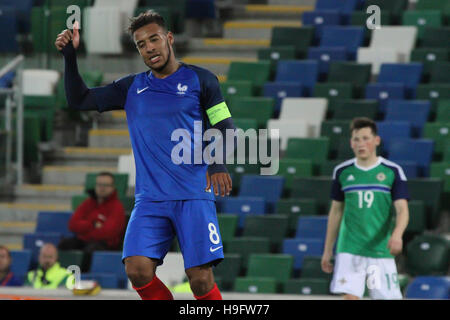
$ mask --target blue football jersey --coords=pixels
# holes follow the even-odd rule
[[[214,200],[214,193],[205,191],[206,185],[206,174],[208,165],[204,160],[193,159],[200,154],[193,149],[201,145],[202,151],[205,146],[201,139],[203,132],[199,132],[199,123],[201,131],[231,116],[221,93],[219,83],[216,76],[206,69],[182,63],[178,70],[164,79],[157,78],[149,71],[124,77],[107,86],[93,89],[98,107],[99,112],[123,108],[125,110],[136,167],[136,183],[135,194],[136,200],[143,199],[154,201],[181,200],[195,199]],[[191,163],[175,163],[172,159],[172,151],[181,144],[185,144],[185,150],[190,149]],[[185,134],[184,138],[173,139],[172,133],[180,129],[184,130]],[[194,142],[194,133],[197,138]]]

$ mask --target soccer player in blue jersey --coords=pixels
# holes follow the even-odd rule
[[[102,87],[88,89],[77,71],[76,51],[81,40],[76,22],[73,31],[65,30],[57,36],[55,46],[63,54],[65,62],[65,73],[64,77],[66,96],[69,106],[79,110],[96,110],[100,112],[121,109],[125,109],[136,166],[136,180],[135,205],[128,224],[123,246],[123,260],[126,272],[134,288],[142,299],[173,299],[171,292],[156,276],[156,267],[162,263],[176,234],[184,260],[184,266],[195,298],[209,300],[223,299],[213,277],[212,267],[223,259],[223,247],[217,220],[214,194],[224,196],[229,194],[233,184],[224,164],[214,163],[208,165],[204,159],[201,164],[175,164],[171,157],[172,150],[178,142],[171,139],[171,133],[182,127],[194,138],[194,121],[202,121],[204,128],[210,127],[220,130],[225,140],[225,130],[235,128],[220,89],[217,77],[207,70],[178,62],[173,51],[174,36],[166,29],[163,17],[151,10],[131,19],[129,30],[139,52],[149,70],[138,74],[129,75]],[[194,148],[194,140],[190,145]],[[214,193],[209,189],[212,185]]]

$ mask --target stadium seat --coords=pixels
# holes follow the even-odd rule
[[[339,1],[333,0],[317,0],[315,4],[315,10],[337,10],[343,14],[352,12],[358,8],[361,2],[360,0],[337,0]]]
[[[226,100],[231,96],[252,96],[254,95],[254,91],[252,82],[247,80],[232,80],[221,83],[220,84],[221,92],[223,93],[224,97]]]
[[[423,38],[420,44],[421,47],[426,48],[424,47],[443,48],[450,48],[450,27],[426,27],[424,33]]]
[[[68,228],[69,221],[72,215],[72,212],[38,212],[37,221],[35,232],[38,233],[44,233],[48,232],[59,233],[64,237],[70,237],[74,235]]]
[[[329,151],[329,139],[326,137],[322,137],[318,138],[293,138],[289,139],[286,151],[285,157],[289,158],[306,159],[310,159],[313,163],[314,169],[312,170],[317,170],[317,165],[326,161],[328,157]]]
[[[429,117],[431,106],[430,102],[425,100],[416,100],[412,101],[408,100],[388,100],[386,106],[386,110],[385,121],[407,121],[411,123],[412,131],[412,136],[416,138],[422,137],[424,127],[426,122]]]
[[[450,299],[450,277],[440,277],[424,276],[414,278],[412,282],[408,286],[406,290],[406,299],[429,299],[446,300]]]
[[[266,233],[263,237],[243,236],[236,237],[226,242],[224,249],[227,254],[238,254],[242,261],[242,265],[243,270],[247,270],[250,255],[256,253],[261,254],[265,253],[267,254],[271,252],[271,244],[269,238]],[[272,231],[274,229],[272,225]]]
[[[321,129],[321,136],[329,138],[330,144],[330,157],[334,159],[337,151],[337,145],[340,140],[344,137],[350,139],[350,122],[346,120],[328,120],[322,122]],[[339,104],[341,103],[339,100]]]
[[[313,43],[318,43],[322,35],[323,29],[324,26],[335,25],[341,25],[341,14],[336,10],[323,10],[321,11],[307,11],[303,13],[301,19],[304,26],[310,26],[314,27],[315,31]]]
[[[449,4],[448,0],[432,1],[422,0],[418,0],[416,4],[416,10],[433,10],[444,11],[448,5]]]
[[[242,178],[239,193],[239,197],[263,197],[266,202],[266,213],[273,213],[275,210],[275,205],[282,195],[284,183],[284,178],[280,176],[271,176],[249,175],[244,175]]]
[[[233,287],[234,282],[236,278],[240,275],[242,263],[242,259],[241,255],[232,253],[224,253],[224,260],[213,269],[214,274],[215,278],[220,278],[224,291],[230,291]]]
[[[237,119],[233,119],[234,125],[235,123],[236,128],[241,129],[244,131],[251,129],[257,130],[258,129],[256,120],[251,118],[246,119],[244,118],[241,118]]]
[[[301,273],[300,277],[302,278],[309,279],[326,279],[330,281],[333,275],[323,272],[321,268],[321,256],[304,256],[303,261]]]
[[[284,293],[290,294],[313,295],[328,295],[330,291],[329,292],[330,284],[330,280],[324,279],[319,279],[309,278],[307,279],[291,279],[286,283]]]
[[[31,0],[16,1],[14,0],[2,0],[0,5],[14,9],[16,17],[17,23],[16,27],[18,32],[22,34],[28,34],[30,31],[30,24],[31,18],[30,20],[32,6],[33,6],[35,1]]]
[[[405,232],[409,233],[418,234],[422,234],[426,229],[426,216],[425,205],[423,201],[416,200],[408,201],[409,217],[409,222]]]
[[[417,86],[421,81],[423,66],[421,63],[395,64],[385,63],[387,64],[382,64],[379,75],[377,79],[377,83],[400,83],[405,85],[406,93],[406,97],[410,99],[415,97],[415,93]]]
[[[185,16],[187,8],[186,7],[187,2],[184,0],[144,0],[145,6],[153,8],[156,6],[160,7],[163,6],[169,8],[172,13],[173,17],[172,18],[174,22],[174,30],[176,34],[184,32],[185,28],[185,22],[186,18]]]
[[[309,126],[308,135],[309,137],[314,138],[319,137],[319,133],[321,122],[325,119],[326,115],[327,107],[327,100],[323,98],[285,98],[282,102],[280,114],[279,119],[295,119],[306,122]]]
[[[263,87],[263,96],[273,98],[275,101],[275,107],[274,118],[278,118],[281,108],[282,100],[287,97],[300,97],[304,96],[304,88],[301,83],[289,82],[266,82]]]
[[[389,13],[391,17],[392,23],[396,23],[400,22],[400,18],[403,11],[407,9],[408,4],[408,0],[366,0],[362,10],[366,11],[368,7],[374,5],[378,6],[381,10],[381,12]]]
[[[437,122],[431,123],[429,122],[425,124],[423,132],[423,137],[428,139],[432,139],[435,143],[434,148],[434,154],[436,159],[442,159],[444,153],[445,143],[450,140],[450,118],[448,123],[441,123]]]
[[[333,119],[338,120],[351,120],[356,117],[366,117],[372,119],[376,119],[378,112],[378,102],[375,100],[341,100],[339,106],[335,108],[334,112]]]
[[[330,160],[322,164],[319,169],[319,176],[330,177],[334,176],[333,175],[334,169],[335,167],[343,162],[341,159],[333,159],[335,160]]]
[[[23,248],[31,251],[31,269],[37,266],[39,253],[42,246],[47,243],[53,243],[56,247],[61,239],[61,233],[54,233],[46,232],[44,233],[35,233],[25,234],[23,237]]]
[[[275,102],[273,98],[261,97],[233,97],[228,105],[233,118],[255,118],[258,124],[258,128],[266,128],[267,122],[274,114],[275,106]]]
[[[327,117],[332,117],[335,108],[334,107],[336,102],[342,99],[352,99],[354,96],[353,88],[352,84],[348,83],[317,83],[314,88],[313,96],[318,97],[327,98],[328,100]]]
[[[247,160],[244,164],[237,164],[239,163],[232,164],[228,164],[226,165],[229,173],[232,175],[233,189],[235,189],[236,193],[234,194],[238,194],[241,182],[242,176],[248,174],[258,174],[260,173],[260,169],[259,164],[249,164]]]
[[[419,169],[419,174],[421,177],[425,177],[429,176],[429,168],[432,161],[434,144],[433,140],[427,139],[404,139],[399,138],[399,139],[392,140],[387,148],[388,156],[389,159],[395,162],[398,161],[410,161],[414,162],[418,165]]]
[[[239,216],[231,214],[217,214],[217,215],[222,242],[226,242],[233,239],[235,236],[237,231],[238,221]]]
[[[118,279],[118,288],[127,288],[128,279],[125,270],[124,266],[122,262],[122,252],[100,251],[95,251],[92,256],[92,260],[90,268],[90,273],[108,273],[116,275]]]
[[[312,217],[303,216],[299,217],[297,227],[295,238],[302,239],[308,238],[309,239],[316,239],[325,241],[328,220],[328,216]]]
[[[301,59],[306,56],[306,52],[308,48],[312,43],[314,36],[314,28],[306,25],[301,27],[286,27],[276,26],[272,28],[270,47],[276,50],[280,48],[287,46],[293,46],[295,51],[295,58]],[[279,56],[271,56],[271,58],[278,57],[277,61],[284,58],[281,51]]]
[[[0,46],[0,53],[14,53],[19,52],[19,46],[17,40],[18,31],[17,29],[18,23],[16,13],[16,9],[10,6],[6,6],[2,3],[0,6],[0,35],[2,39]]]
[[[275,82],[292,82],[299,83],[304,87],[304,96],[311,96],[315,84],[318,80],[319,71],[318,62],[314,60],[283,60],[278,63],[275,78]]]
[[[378,75],[382,64],[387,63],[395,63],[406,62],[407,59],[401,54],[398,53],[396,49],[390,48],[371,48],[362,47],[358,48],[357,55],[357,59],[356,59],[358,63],[368,63],[372,65],[371,73],[374,77]]]
[[[437,62],[432,65],[430,72],[430,83],[445,83],[450,84],[450,62],[448,61],[446,62]]]
[[[431,164],[430,173],[430,177],[439,178],[443,180],[444,182],[443,190],[446,194],[450,193],[450,161],[446,161],[444,162],[436,162]],[[444,197],[448,199],[448,195],[444,195]]]
[[[269,277],[273,278],[277,281],[277,285],[281,285],[287,281],[291,277],[293,269],[293,264],[294,260],[292,256],[288,254],[251,254],[249,258],[248,268],[246,275],[248,277]]]
[[[441,200],[443,188],[443,183],[442,179],[430,178],[422,179],[409,179],[407,183],[408,183],[408,190],[410,194],[411,199],[424,201],[426,209],[427,223],[427,230],[433,229],[436,227],[439,221],[440,217]]]
[[[350,139],[346,137],[343,137],[337,141],[336,158],[336,160],[338,160],[342,162],[344,161],[355,157],[355,155],[352,149],[351,148]]]
[[[284,119],[269,119],[267,124],[267,128],[269,131],[269,136],[274,139],[279,137],[280,141],[280,151],[284,151],[287,147],[287,143],[290,138],[308,138],[311,134],[311,132],[316,128],[310,125],[306,122],[302,120],[294,119]]]
[[[251,81],[255,86],[260,87],[265,83],[269,81],[270,79],[271,65],[270,61],[246,62],[241,62],[233,61],[230,65],[228,73],[227,80],[244,80]]]
[[[233,292],[253,293],[266,293],[264,294],[272,293],[276,293],[278,292],[276,279],[269,277],[239,277],[235,279],[234,288]]]
[[[325,48],[344,48],[347,54],[347,60],[355,60],[357,51],[359,47],[363,46],[363,43],[365,35],[365,31],[363,27],[343,26],[328,26],[323,28],[322,35],[320,42],[320,47]]]
[[[437,122],[446,122],[450,117],[450,99],[448,100],[439,101],[437,108],[437,112],[436,119]]]
[[[292,181],[294,177],[311,177],[313,174],[313,165],[311,160],[305,159],[296,159],[282,158],[279,162],[279,169],[277,174],[283,176],[285,180],[284,186],[285,194],[289,194],[292,186]]]
[[[418,29],[417,37],[419,41],[423,38],[425,28],[430,27],[440,27],[442,24],[442,12],[433,10],[408,10],[403,13],[402,20],[402,24],[405,25],[416,26]]]
[[[411,51],[410,61],[421,62],[424,66],[424,76],[428,76],[431,70],[431,67],[437,62],[448,61],[449,57],[449,49],[445,48],[417,48]],[[424,79],[428,80],[427,77]]]
[[[316,60],[319,64],[319,80],[325,78],[329,71],[330,62],[335,61],[348,61],[347,52],[345,48],[337,47],[310,47],[308,50],[307,58],[311,60]]]
[[[30,250],[24,249],[26,250],[10,250],[10,253],[12,262],[10,268],[10,269],[14,274],[17,277],[22,281],[24,281],[28,271],[30,271],[32,254]]]
[[[377,128],[378,134],[381,139],[381,150],[383,151],[390,143],[393,139],[402,138],[411,138],[411,123],[407,121],[389,121],[377,122]]]
[[[271,62],[274,69],[276,68],[276,64],[281,60],[293,60],[297,58],[296,50],[294,45],[288,45],[284,46],[263,48],[258,49],[257,53],[258,55],[258,60],[268,60]],[[275,26],[272,30],[276,28]]]
[[[417,178],[421,176],[421,172],[420,167],[415,161],[403,160],[402,160],[395,162],[400,166],[401,166],[405,174],[408,179],[415,178]]]
[[[371,27],[374,28],[374,21],[372,20],[368,20],[368,18],[373,14],[369,14],[365,11],[355,11],[351,13],[350,18],[350,25],[367,27],[367,22],[369,22]],[[380,14],[380,26],[383,26],[381,27],[392,25],[392,18],[390,13],[386,11],[381,11]],[[366,39],[370,37],[369,33],[366,33]]]
[[[216,19],[216,11],[215,2],[211,0],[188,0],[186,3],[186,19]]]
[[[283,243],[283,247],[282,252],[287,255],[292,255],[294,261],[293,268],[297,271],[302,269],[303,263],[303,259],[305,256],[318,255],[322,255],[324,246],[325,239],[314,239],[304,238],[302,239],[285,239]]]
[[[222,199],[217,203],[218,207],[218,212],[223,213],[227,213],[237,214],[239,217],[238,228],[242,228],[244,225],[245,215],[250,214],[265,214],[266,210],[266,201],[261,197],[230,197]]]
[[[281,214],[288,215],[288,234],[293,236],[296,231],[298,223],[298,218],[301,216],[311,216],[317,214],[317,205],[316,200],[312,199],[306,199],[302,200],[296,199],[283,199],[278,202],[276,208],[276,213]]]
[[[439,235],[424,234],[417,236],[407,244],[406,250],[406,266],[408,273],[414,276],[427,275],[445,275],[448,270],[448,262],[450,258],[450,241],[444,237]]]
[[[386,106],[389,100],[393,99],[398,100],[406,99],[406,89],[404,84],[398,83],[369,83],[365,89],[365,99],[373,99],[378,100],[379,104],[379,110],[382,115],[386,112]]]
[[[120,174],[127,174],[128,176],[128,181],[127,183],[129,187],[135,187],[136,173],[135,161],[133,152],[129,153],[131,154],[124,154],[120,155],[118,159],[117,172]]]
[[[332,181],[331,177],[314,177],[310,178],[294,178],[293,185],[291,194],[291,198],[300,199],[315,199],[317,202],[317,211],[319,215],[327,215],[329,207],[330,201],[330,196]]]
[[[328,75],[327,82],[332,83],[340,82],[347,83],[351,83],[355,90],[355,97],[359,97],[362,96],[362,90],[365,85],[369,82],[371,74],[371,64],[364,64],[353,62],[332,62],[330,65],[330,70]]]
[[[115,183],[115,187],[117,191],[119,196],[125,196],[127,192],[128,188],[128,174],[124,173],[113,173]],[[89,191],[87,190],[95,189],[96,178],[98,174],[99,173],[89,173],[86,175],[85,186],[85,192]]]
[[[70,266],[71,265],[82,266],[82,263],[84,254],[82,250],[67,250],[69,251],[63,250],[59,250],[58,253],[58,262],[59,262],[61,266],[66,268]]]
[[[256,215],[247,215],[245,218],[244,226],[242,235],[245,237],[267,237],[270,242],[272,252],[279,252],[283,239],[287,236],[288,230],[288,216],[279,214],[271,214],[262,216]]]
[[[431,108],[430,115],[431,119],[435,119],[436,114],[438,106],[441,100],[450,99],[450,84],[445,84],[420,84],[417,88],[416,95],[416,99],[423,100],[429,100],[431,103]],[[436,119],[436,121],[441,121],[446,118],[442,118],[440,119]]]

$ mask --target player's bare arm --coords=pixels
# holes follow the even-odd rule
[[[394,206],[396,211],[396,223],[395,228],[390,238],[388,243],[388,247],[392,255],[397,255],[401,253],[403,245],[402,237],[405,230],[408,224],[409,220],[409,211],[408,204],[407,200],[403,199],[399,199],[394,202]]]
[[[344,210],[344,202],[332,200],[328,221],[326,238],[324,252],[322,257],[321,266],[323,271],[330,274],[333,270],[333,266],[331,260],[333,253],[333,248],[338,234],[339,228],[341,223]]]

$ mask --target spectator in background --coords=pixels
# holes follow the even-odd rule
[[[42,246],[39,255],[39,265],[37,269],[29,272],[28,271],[26,284],[31,286],[36,289],[54,289],[65,286],[69,288],[73,287],[74,277],[68,270],[60,266],[58,259],[58,251],[55,245],[48,243]]]
[[[16,277],[10,269],[12,264],[12,258],[10,253],[8,249],[4,246],[0,245],[0,287],[7,286],[21,286],[23,285],[23,281]]]
[[[102,250],[120,250],[120,247],[125,227],[125,211],[118,197],[114,182],[114,176],[108,172],[103,172],[97,175],[95,190],[89,190],[90,197],[83,202],[76,210],[69,221],[69,229],[77,235],[72,238],[66,238],[61,241],[58,246],[60,250],[84,250],[84,255],[81,268],[82,272],[88,272],[93,252]]]

